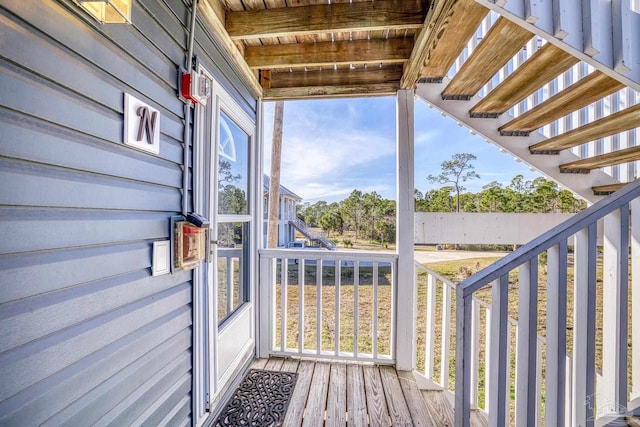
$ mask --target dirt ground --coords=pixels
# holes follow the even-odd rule
[[[440,251],[414,251],[414,259],[421,263],[431,263],[443,261],[447,261],[471,258],[501,257],[506,255],[510,252],[498,252],[476,251],[465,251],[444,250]]]

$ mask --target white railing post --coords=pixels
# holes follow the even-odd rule
[[[538,300],[537,295],[538,285],[538,260],[536,256],[519,267],[518,314],[516,361],[516,426],[535,426],[536,367],[537,343],[537,310]]]
[[[562,427],[564,424],[565,390],[566,336],[567,262],[567,242],[563,241],[547,250],[547,325],[546,334],[547,341],[545,391],[545,425],[550,425]]]
[[[574,255],[574,322],[572,404],[573,421],[571,425],[586,426],[593,426],[593,405],[588,404],[589,399],[594,399],[595,318],[596,278],[596,244],[596,228],[595,224],[576,233]]]
[[[599,397],[598,407],[607,412],[620,414],[626,412],[627,400],[627,359],[628,269],[628,204],[604,217],[603,302],[603,336],[603,395]],[[599,408],[599,415],[604,415]]]
[[[471,322],[473,295],[464,296],[462,292],[457,292],[456,299],[456,368],[455,391],[455,427],[470,427],[470,390],[471,368],[470,360],[471,358],[471,343],[472,339],[470,326]]]
[[[430,379],[433,377],[433,373],[435,349],[435,329],[436,287],[437,282],[435,277],[428,273],[427,306],[426,324],[425,357],[425,376]]]
[[[413,370],[416,366],[415,346],[416,342],[416,311],[417,289],[415,277],[414,256],[414,140],[414,90],[398,90],[397,95],[397,235],[396,239],[398,258],[397,278],[396,323],[395,328],[396,332],[395,339],[396,368],[400,370]]]
[[[449,390],[449,374],[450,342],[451,330],[450,326],[451,316],[451,289],[443,283],[442,296],[442,306],[441,329],[442,332],[441,339],[440,384],[445,390]]]
[[[275,312],[274,307],[273,291],[275,280],[275,270],[274,265],[275,259],[260,255],[260,262],[259,299],[257,299],[259,306],[259,324],[257,329],[258,333],[258,344],[257,355],[261,358],[268,358],[272,349],[275,324],[275,320],[273,316]]]
[[[493,313],[491,321],[491,328],[490,333],[492,337],[492,343],[489,368],[492,379],[491,387],[488,391],[488,397],[489,427],[501,427],[507,424],[506,415],[507,376],[507,348],[509,341],[507,334],[508,310],[508,275],[503,275],[492,283],[492,299],[491,301]]]

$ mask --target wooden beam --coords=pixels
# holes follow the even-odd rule
[[[318,71],[279,72],[271,74],[271,89],[279,89],[295,87],[322,86],[338,86],[345,85],[350,86],[354,85],[363,86],[370,84],[374,85],[381,84],[397,84],[402,75],[402,65],[395,66],[348,69],[329,69]]]
[[[422,55],[415,60],[419,62],[415,66],[419,68],[416,76],[409,75],[409,68],[407,64],[407,85],[410,77],[416,85],[419,76],[434,81],[439,81],[444,77],[476,31],[478,27],[489,12],[487,8],[473,0],[459,0],[448,10],[444,10],[436,16],[434,11],[434,20],[429,23],[429,27],[423,28],[420,37],[424,34],[427,39],[421,49]],[[415,46],[418,48],[418,41]],[[436,7],[440,2],[436,2]]]
[[[250,68],[257,69],[287,69],[291,67],[308,67],[374,63],[390,63],[405,62],[410,55],[413,45],[413,40],[406,38],[359,40],[339,42],[308,43],[254,46],[248,46],[245,50],[245,59]]]
[[[242,55],[235,44],[229,36],[223,24],[225,13],[217,0],[202,0],[198,2],[198,12],[213,35],[225,51],[239,73],[239,77],[244,80],[252,94],[258,98],[262,96],[262,88],[255,74],[248,66]]]
[[[608,153],[575,161],[560,165],[560,171],[564,173],[578,173],[587,172],[594,169],[640,160],[640,146],[635,146],[629,148]]]
[[[533,37],[532,33],[501,16],[495,23],[442,93],[443,99],[469,99],[479,91],[500,69],[509,60],[520,51],[527,41]]]
[[[534,108],[521,115],[499,128],[500,133],[504,136],[517,135],[526,136],[531,132],[555,120],[559,119],[623,88],[623,84],[601,72],[596,70]]]
[[[264,89],[264,100],[267,100],[315,98],[350,97],[358,96],[362,97],[369,96],[386,96],[395,95],[400,87],[399,82],[358,85],[357,84],[351,85],[329,86],[324,85],[320,86],[314,86]]]
[[[582,144],[591,141],[621,132],[638,127],[640,124],[640,104],[637,104],[624,110],[620,111],[576,129],[572,130],[529,147],[531,154],[542,154],[550,152],[557,152],[561,150],[571,148]]]
[[[478,102],[470,111],[471,117],[482,116],[487,114],[496,115],[501,114],[571,67],[580,61],[577,58],[550,43],[546,43],[487,95]]]
[[[385,30],[390,28],[397,29],[416,29],[422,27],[423,17],[422,2],[417,0],[406,1],[400,0],[377,0],[361,2],[326,4],[236,12],[232,11],[226,13],[226,29],[232,39],[249,39],[311,34],[321,32],[327,33],[334,32],[365,31]]]

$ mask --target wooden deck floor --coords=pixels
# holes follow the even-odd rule
[[[442,391],[419,390],[411,372],[397,371],[392,366],[380,366],[371,364],[336,362],[275,358],[254,360],[253,368],[281,371],[298,372],[298,377],[295,390],[286,415],[284,426],[408,426],[441,427],[453,426],[453,408],[449,397]],[[486,418],[475,411],[472,418],[472,426],[478,427],[487,426]]]

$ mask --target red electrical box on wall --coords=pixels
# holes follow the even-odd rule
[[[174,241],[175,247],[175,267],[183,269],[188,269],[196,267],[206,256],[206,233],[207,229],[199,227],[187,221],[175,222],[175,237]]]
[[[193,71],[190,73],[183,73],[181,77],[181,95],[185,98],[202,105],[206,105],[208,99],[211,95],[211,80],[205,76]]]

